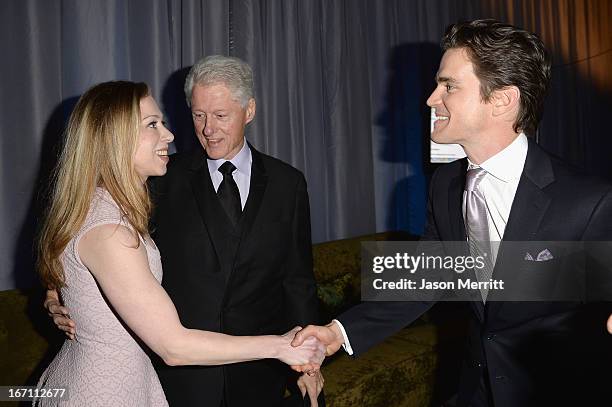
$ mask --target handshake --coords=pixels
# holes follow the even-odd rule
[[[290,365],[292,369],[298,372],[304,372],[310,375],[318,371],[325,357],[333,355],[344,343],[344,339],[339,326],[335,321],[333,321],[325,326],[320,326],[310,325],[305,328],[296,327],[282,336],[287,340],[291,340],[290,344],[292,348],[288,351],[287,356],[279,355],[280,360]]]

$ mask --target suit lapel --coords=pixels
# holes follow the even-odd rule
[[[523,241],[532,241],[536,236],[542,221],[550,204],[551,199],[543,189],[555,180],[549,156],[533,141],[529,140],[528,149],[525,166],[518,185],[502,241],[500,245],[493,277],[497,279],[517,278],[513,271],[503,269],[505,255],[513,255],[510,250],[504,248],[504,242]],[[493,301],[488,304],[488,318],[493,318],[504,303]],[[493,293],[492,299],[496,298]]]
[[[227,273],[229,279],[240,244],[252,228],[260,209],[268,179],[261,154],[249,144],[251,150],[253,162],[252,163],[249,193],[239,225],[240,227],[233,230],[228,225],[229,220],[217,197],[210,175],[205,154],[198,151],[193,157],[191,165],[191,177],[190,182],[200,215],[206,227],[216,254],[222,265],[223,271]],[[240,235],[234,235],[239,231]],[[229,244],[230,240],[235,243]]]
[[[542,151],[539,146],[530,140],[524,169],[517,189],[503,237],[503,241],[516,241],[533,240],[550,203],[550,197],[543,189],[555,180],[551,162],[547,154]]]
[[[231,287],[231,281],[235,267],[235,263],[242,246],[247,238],[249,232],[250,232],[260,210],[262,201],[266,187],[268,179],[263,163],[261,154],[249,144],[252,157],[251,176],[248,196],[239,225],[240,236],[236,238],[235,243],[231,247],[231,252],[229,258],[228,282],[227,287]],[[224,304],[227,300],[228,296],[224,295]]]
[[[462,211],[463,191],[465,184],[465,171],[466,165],[461,165],[460,173],[452,179],[449,185],[449,197],[448,201],[449,213],[449,219],[453,220],[457,219],[459,221],[449,221],[451,235],[449,240],[458,241],[466,241],[466,234],[464,221]]]
[[[252,158],[251,178],[248,197],[246,202],[241,221],[242,236],[241,241],[247,236],[251,229],[260,210],[261,204],[268,180],[268,176],[263,163],[262,155],[253,147],[248,143],[251,150]]]
[[[217,197],[213,186],[208,167],[205,154],[199,151],[194,156],[191,166],[191,177],[190,182],[200,215],[205,225],[207,230],[216,254],[221,263],[224,264],[225,245],[228,235],[227,216],[220,203]]]

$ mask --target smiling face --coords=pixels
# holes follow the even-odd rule
[[[431,135],[432,140],[438,143],[458,143],[465,147],[486,140],[487,133],[492,124],[492,103],[482,101],[479,80],[474,72],[472,63],[468,58],[466,51],[461,48],[451,48],[444,53],[436,76],[437,86],[426,102],[428,106],[435,108],[437,119],[434,124],[434,129]]]
[[[242,107],[225,84],[220,83],[208,85],[195,85],[192,92],[191,101],[192,116],[197,137],[211,159],[223,159],[230,160],[240,151],[244,143],[244,135],[245,127],[255,116],[255,99],[250,99],[246,107]]]
[[[162,114],[155,100],[151,96],[147,96],[140,101],[140,120],[138,145],[134,157],[134,169],[144,182],[150,176],[160,176],[166,174],[166,167],[169,160],[168,155],[168,144],[173,141],[174,137],[172,133],[165,127]]]

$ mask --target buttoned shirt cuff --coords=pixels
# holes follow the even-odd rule
[[[343,337],[344,342],[342,345],[343,349],[350,355],[354,355],[352,354],[354,353],[344,327],[343,326],[341,322],[336,319],[332,320],[332,322],[335,322],[340,329],[341,332]]]

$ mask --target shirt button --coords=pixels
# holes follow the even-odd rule
[[[489,333],[487,336],[487,340],[491,340],[490,341],[495,339],[496,335],[493,333]]]

